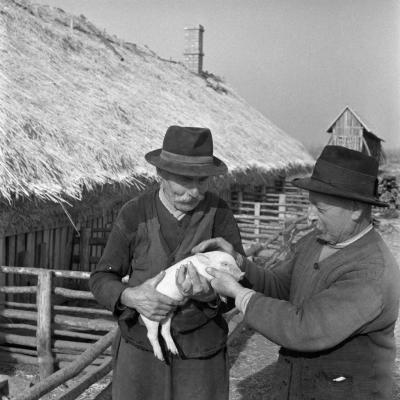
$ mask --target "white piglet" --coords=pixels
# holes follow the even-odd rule
[[[204,253],[198,253],[183,260],[166,269],[166,273],[161,282],[157,285],[156,290],[165,295],[177,300],[183,300],[184,296],[179,290],[176,284],[176,271],[183,265],[191,262],[199,274],[203,276],[208,280],[214,279],[211,275],[206,272],[206,267],[211,267],[230,274],[238,281],[242,278],[244,274],[238,267],[233,257],[225,252],[219,251],[213,251]],[[160,360],[164,360],[161,348],[158,339],[158,332],[159,322],[151,320],[141,315],[143,321],[147,328],[147,336],[153,348],[155,356]],[[165,341],[167,347],[170,352],[177,355],[178,351],[171,335],[170,331],[172,315],[161,322],[161,334]]]

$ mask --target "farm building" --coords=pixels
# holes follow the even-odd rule
[[[26,233],[41,228],[53,228],[74,222],[77,227],[93,216],[105,216],[108,212],[155,180],[155,170],[142,157],[147,151],[160,147],[164,133],[169,125],[206,126],[213,132],[215,153],[228,164],[230,173],[215,186],[223,187],[228,201],[232,187],[238,197],[242,191],[263,193],[282,184],[282,177],[304,170],[314,162],[299,142],[289,136],[248,104],[228,86],[210,74],[195,75],[181,64],[162,59],[146,47],[125,42],[98,29],[83,16],[75,17],[60,10],[16,0],[1,0],[1,41],[2,57],[0,107],[2,156],[0,166],[2,206],[1,235]],[[15,252],[7,252],[6,263],[15,263],[25,258],[19,247],[29,239],[16,238]],[[37,255],[35,263],[65,265],[69,263],[58,259],[41,260]],[[47,238],[35,237],[35,246]],[[65,239],[62,233],[52,246]]]
[[[146,47],[123,41],[96,27],[83,16],[72,16],[59,9],[36,5],[24,0],[0,0],[0,47],[2,58],[0,73],[0,216],[0,258],[4,273],[0,275],[0,296],[0,307],[6,307],[0,316],[31,321],[32,325],[0,321],[5,332],[0,349],[2,356],[10,353],[10,345],[17,349],[11,358],[26,361],[50,352],[49,348],[35,350],[35,339],[25,334],[35,328],[35,320],[41,327],[39,305],[34,305],[36,293],[48,277],[42,270],[64,270],[54,275],[54,286],[64,279],[87,279],[88,273],[98,261],[114,218],[122,203],[156,182],[156,170],[143,158],[146,152],[160,147],[167,127],[171,125],[206,126],[213,132],[215,154],[228,164],[229,174],[214,181],[214,190],[219,190],[228,201],[236,202],[235,211],[244,215],[249,206],[242,202],[249,199],[258,214],[253,238],[260,237],[262,212],[278,220],[287,210],[281,196],[285,194],[285,177],[309,170],[314,161],[302,145],[253,108],[230,87],[212,74],[195,74],[181,63],[162,59]],[[75,350],[65,342],[67,337],[95,340],[97,335],[67,331],[75,324],[95,331],[98,326],[65,314],[78,312],[75,308],[63,308],[61,297],[70,295],[79,285],[73,280],[66,289],[56,288],[48,297],[38,296],[44,308],[49,302],[56,305],[55,311],[63,313],[54,319],[60,328],[51,335],[64,350],[58,349],[57,362],[70,362]],[[263,211],[261,202],[268,202],[268,195],[275,196],[274,211]],[[76,299],[90,299],[90,294],[74,293]],[[108,331],[111,325],[104,323],[101,331]],[[16,267],[25,267],[25,276]],[[41,269],[39,276],[31,267]],[[21,341],[25,344],[32,348],[21,348]],[[21,336],[12,333],[16,328]]]
[[[333,122],[328,129],[327,132],[331,134],[328,144],[344,146],[354,150],[360,151],[379,159],[382,157],[382,139],[375,135],[367,126],[363,121],[350,107],[346,106],[345,108]]]

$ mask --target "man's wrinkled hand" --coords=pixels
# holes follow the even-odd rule
[[[152,320],[156,321],[160,321],[164,319],[178,307],[182,303],[159,292],[155,289],[158,284],[163,278],[165,274],[165,270],[159,273],[159,274],[140,285],[135,287],[128,287],[122,292],[120,300],[122,304],[128,307],[136,309],[139,313]]]
[[[177,270],[176,277],[176,284],[179,290],[184,297],[188,297],[195,300],[203,302],[209,302],[217,298],[214,291],[209,283],[206,278],[199,274],[196,269],[191,262],[187,262],[189,263],[183,265]]]
[[[205,240],[199,243],[199,244],[192,248],[191,252],[195,254],[196,253],[200,253],[208,251],[217,251],[215,250],[223,251],[231,255],[235,260],[239,268],[243,270],[244,257],[239,253],[235,251],[231,243],[230,243],[221,237],[216,237],[218,238],[213,238]]]
[[[232,245],[222,237],[216,237],[218,238],[213,238],[205,240],[199,243],[199,244],[192,248],[191,252],[194,254],[197,253],[201,253],[207,251],[213,251],[218,250],[223,251],[235,257],[236,253]]]
[[[214,268],[209,267],[205,270],[211,275],[215,277],[209,282],[216,292],[222,296],[235,298],[240,291],[244,287],[238,283],[230,274],[220,271]]]

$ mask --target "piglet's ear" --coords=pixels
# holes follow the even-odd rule
[[[196,256],[197,260],[201,263],[208,266],[209,264],[210,266],[210,260],[208,256],[202,253],[197,253]]]

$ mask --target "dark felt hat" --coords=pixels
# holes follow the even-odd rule
[[[224,162],[213,155],[213,142],[211,132],[208,128],[191,127],[171,126],[167,130],[164,138],[162,148],[151,151],[145,155],[145,159],[153,165],[159,168],[179,175],[192,176],[212,176],[227,173],[227,167]]]
[[[388,205],[378,200],[377,195],[377,187],[378,161],[374,158],[363,153],[340,146],[332,146],[330,145],[325,147],[317,160],[311,177],[294,179],[292,183],[296,186],[311,191],[343,198],[355,200],[374,205],[384,207]]]

